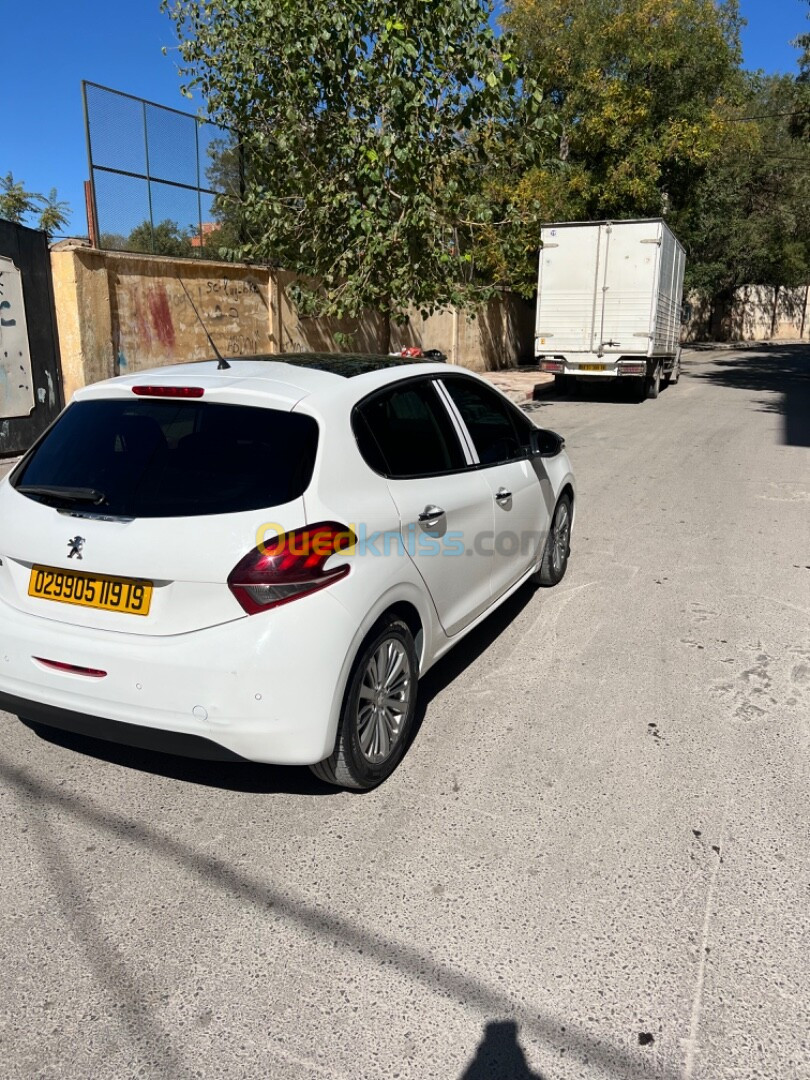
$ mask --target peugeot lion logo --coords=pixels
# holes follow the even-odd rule
[[[85,539],[78,535],[67,542],[70,549],[68,558],[73,558],[75,555],[80,561],[83,557],[81,553],[85,543]]]

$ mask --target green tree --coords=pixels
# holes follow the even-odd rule
[[[560,120],[559,156],[563,173],[541,169],[519,179],[522,199],[538,198],[549,206],[549,216],[566,218],[657,215],[688,202],[695,182],[736,137],[724,122],[743,92],[739,35],[740,21],[735,0],[601,0],[590,4],[577,0],[512,0],[503,21],[517,39],[528,67],[546,95],[546,108]]]
[[[211,189],[218,192],[213,201],[212,212],[217,227],[215,231],[204,235],[201,256],[229,258],[242,244],[240,210],[244,185],[243,168],[243,151],[235,134],[229,133],[208,143],[207,152],[209,160],[206,170],[206,178]]]
[[[249,164],[238,214],[243,242],[234,251],[235,256],[277,262],[318,284],[300,287],[295,295],[302,312],[354,317],[365,307],[382,313],[379,348],[388,349],[391,318],[402,318],[412,302],[425,311],[452,304],[467,306],[490,295],[492,284],[479,282],[471,271],[478,229],[496,223],[498,205],[482,205],[483,179],[509,153],[528,164],[541,154],[548,126],[540,114],[540,96],[518,62],[510,34],[499,38],[491,27],[492,0],[358,0],[353,6],[326,0],[163,0],[163,7],[176,23],[185,78],[202,93],[210,119],[238,132]]]
[[[67,202],[59,200],[56,188],[52,188],[48,197],[26,190],[24,182],[14,180],[12,173],[8,172],[4,177],[0,177],[0,217],[18,224],[25,224],[27,218],[37,216],[39,228],[50,235],[68,225],[71,209]]]
[[[790,128],[792,135],[796,138],[810,137],[810,32],[798,36],[793,45],[803,50],[798,62],[799,72],[797,76],[798,95],[796,112],[792,118]],[[806,17],[810,19],[810,14]]]
[[[0,217],[18,224],[22,224],[27,216],[36,212],[40,197],[34,193],[27,191],[23,182],[14,180],[12,173],[9,171],[4,177],[0,177]]]
[[[99,239],[99,247],[106,250],[115,250],[124,251],[128,249],[128,238],[123,234],[111,232],[101,232]]]
[[[740,115],[755,118],[736,122],[746,135],[736,150],[719,158],[694,187],[690,201],[673,215],[672,224],[687,247],[687,286],[717,297],[721,303],[729,301],[736,287],[749,284],[791,287],[805,284],[810,278],[810,220],[806,211],[810,201],[810,144],[796,140],[791,133],[791,121],[801,92],[791,76],[749,77],[748,96]]]
[[[188,230],[181,229],[178,223],[169,219],[154,225],[149,221],[145,221],[133,229],[126,242],[126,250],[142,253],[178,257],[191,257],[194,253]]]
[[[799,62],[799,66],[800,72],[798,78],[800,82],[810,82],[810,32],[798,36],[794,44],[803,50]],[[810,20],[810,14],[806,17]]]
[[[47,197],[39,197],[39,228],[50,235],[66,227],[69,221],[70,205],[65,201],[59,201],[56,188],[52,188]]]

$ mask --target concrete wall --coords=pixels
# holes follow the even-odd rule
[[[108,278],[105,261],[102,253],[87,249],[81,249],[76,251],[51,253],[54,299],[62,367],[64,398],[67,403],[76,387],[108,377],[115,371]]]
[[[684,306],[685,310],[683,342],[714,340],[729,341],[798,340],[810,337],[810,286],[789,289],[764,286],[742,286],[729,297],[708,298],[695,294],[688,297]]]
[[[533,357],[534,324],[534,303],[513,294],[504,294],[479,308],[474,315],[450,310],[439,311],[424,319],[417,310],[410,311],[406,323],[391,325],[391,350],[395,351],[407,346],[416,346],[426,349],[439,349],[448,357],[448,361],[476,371],[498,370],[516,366],[519,361]],[[282,272],[277,275],[280,308],[278,322],[281,351],[346,351],[375,352],[379,349],[380,319],[376,313],[368,312],[359,320],[340,320],[300,317],[285,291],[295,280],[294,275]],[[335,334],[349,335],[351,340],[341,346]]]
[[[447,355],[449,361],[476,371],[494,371],[516,366],[519,361],[534,360],[534,338],[535,304],[514,294],[504,294],[477,308],[475,315],[452,311],[439,312],[423,320],[418,313],[413,313],[406,328],[394,328],[392,335],[392,347],[397,348],[407,344],[414,344],[426,348],[438,348]]]
[[[735,302],[729,315],[729,335],[731,340],[800,339],[810,328],[808,305],[810,288],[806,287],[795,289],[776,289],[764,286],[746,286],[736,292]]]
[[[128,372],[170,364],[212,358],[212,349],[189,299],[189,295],[221,353],[226,356],[267,354],[285,351],[377,352],[380,328],[378,315],[370,312],[358,321],[300,317],[288,294],[294,275],[258,267],[100,251],[72,241],[54,246],[51,257],[66,401],[81,385]],[[414,310],[404,326],[392,326],[391,349],[412,345],[441,349],[451,362],[476,370],[499,370],[533,354],[533,304],[507,295],[481,307],[475,318],[452,311],[439,312],[425,320]]]
[[[292,351],[377,352],[380,332],[379,317],[371,311],[358,320],[341,320],[300,317],[288,294],[294,275],[261,267],[98,251],[75,241],[55,245],[51,253],[54,293],[66,401],[82,385],[131,371],[213,357],[211,347],[187,296],[187,290],[223,356],[234,356]],[[412,345],[443,350],[450,362],[478,371],[505,369],[533,358],[534,303],[508,293],[479,308],[475,317],[449,309],[424,318],[413,310],[404,325],[391,327],[391,349]],[[685,305],[683,341],[793,339],[810,338],[810,287],[790,290],[748,286],[724,301],[691,295]]]
[[[188,297],[193,301],[221,352],[233,355],[272,352],[269,276],[267,270],[223,264],[106,252],[71,244],[57,245],[51,252],[55,304],[62,356],[65,400],[82,385],[131,371],[213,357],[212,349]]]
[[[164,364],[211,358],[213,353],[206,334],[206,327],[222,354],[235,356],[265,353],[272,349],[268,273],[243,266],[229,266],[224,274],[221,264],[197,263],[187,259],[181,265],[170,260],[107,255],[112,338],[118,374]]]

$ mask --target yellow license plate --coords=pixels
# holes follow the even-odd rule
[[[587,371],[604,371],[606,366],[607,365],[601,364],[580,364],[580,370]]]
[[[148,615],[152,596],[152,583],[144,580],[114,577],[70,570],[60,570],[44,566],[34,565],[31,571],[28,592],[29,596],[87,607],[144,616]]]

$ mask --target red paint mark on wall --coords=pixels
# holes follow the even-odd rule
[[[138,335],[141,342],[146,345],[147,349],[151,348],[152,340],[152,333],[150,325],[142,306],[140,296],[136,293],[134,297],[134,312]]]
[[[148,301],[151,317],[152,325],[161,344],[171,349],[175,346],[175,335],[171,313],[167,295],[163,284],[149,290]]]

